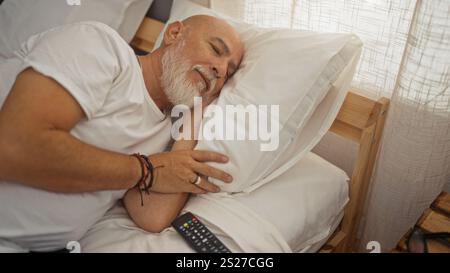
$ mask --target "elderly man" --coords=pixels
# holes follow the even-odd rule
[[[227,156],[207,151],[193,151],[194,141],[175,142],[171,152],[163,152],[170,140],[171,121],[167,113],[174,105],[185,104],[192,108],[194,96],[201,96],[207,104],[217,97],[225,82],[237,69],[243,54],[243,46],[236,32],[224,21],[208,16],[193,16],[181,22],[174,22],[167,27],[161,47],[150,54],[137,57],[125,41],[111,28],[97,22],[84,22],[59,27],[31,37],[17,52],[16,60],[7,60],[19,64],[18,75],[14,76],[5,99],[0,95],[0,216],[0,251],[51,251],[64,248],[68,241],[77,240],[122,197],[132,219],[141,227],[157,233],[168,226],[184,205],[190,193],[216,192],[221,189],[207,181],[208,176],[231,182],[231,175],[204,164],[209,161],[226,163]],[[140,184],[143,180],[145,165],[148,171],[149,164],[153,166],[153,182],[149,192],[142,194]],[[146,155],[147,162],[137,153]]]

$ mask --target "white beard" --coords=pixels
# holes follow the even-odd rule
[[[210,87],[208,91],[213,90],[216,82],[215,77],[210,76],[210,72],[205,68],[199,65],[191,67],[190,62],[182,57],[180,53],[184,45],[184,40],[177,47],[168,49],[164,54],[162,58],[162,67],[161,84],[162,88],[169,100],[174,106],[182,104],[192,108],[194,105],[194,97],[201,97],[201,92],[205,87],[205,83],[202,81],[197,84],[192,83],[188,78],[188,72],[195,69],[199,70],[210,79]]]

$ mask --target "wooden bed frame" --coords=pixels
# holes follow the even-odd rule
[[[350,182],[349,202],[346,206],[343,219],[339,226],[331,237],[319,251],[324,253],[333,252],[353,252],[357,243],[357,239],[356,235],[364,207],[365,201],[381,138],[389,102],[387,98],[372,99],[355,93],[350,91],[347,96],[341,108],[339,113],[332,126],[330,131],[359,144],[359,148],[357,157]],[[164,27],[164,23],[150,18],[145,18],[131,43],[133,47],[150,53],[158,36]]]

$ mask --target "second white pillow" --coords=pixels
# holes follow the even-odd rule
[[[108,25],[117,31],[128,43],[133,38],[142,20],[153,1],[154,0],[78,0],[80,1],[72,0],[5,0],[0,6],[0,57],[7,58],[12,57],[14,51],[20,47],[20,44],[33,35],[47,30],[54,27],[70,23],[85,21],[98,21]],[[78,1],[80,5],[75,5]]]

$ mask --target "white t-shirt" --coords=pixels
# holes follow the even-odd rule
[[[82,22],[59,27],[31,37],[16,53],[16,58],[9,59],[0,63],[0,107],[2,104],[18,73],[29,67],[56,80],[79,102],[87,117],[74,127],[71,134],[84,142],[109,150],[129,154],[137,152],[151,154],[164,151],[170,139],[171,119],[162,113],[148,94],[136,55],[126,42],[112,29],[105,24],[94,22]],[[64,248],[69,241],[80,239],[86,231],[112,207],[118,199],[122,198],[126,190],[76,194],[65,194],[48,192],[14,183],[3,181],[0,184],[0,251],[46,251]]]

